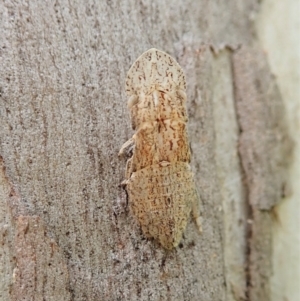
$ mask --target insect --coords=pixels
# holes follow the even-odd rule
[[[201,225],[198,207],[199,199],[190,165],[191,156],[187,133],[186,86],[185,76],[181,67],[170,55],[153,48],[144,53],[134,62],[127,75],[125,87],[128,98],[128,105],[131,115],[132,128],[137,132],[121,148],[119,155],[123,154],[127,149],[132,149],[132,156],[127,162],[124,184],[128,193],[130,210],[140,225],[145,236],[156,240],[166,249],[170,250],[179,245],[191,212],[201,233]]]

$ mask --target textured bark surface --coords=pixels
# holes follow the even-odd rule
[[[249,50],[252,39],[250,19],[254,3],[250,1],[228,1],[220,3],[212,1],[59,1],[1,1],[0,6],[0,53],[1,63],[0,86],[0,154],[2,158],[0,173],[1,244],[0,300],[227,300],[268,300],[269,254],[271,250],[268,233],[269,210],[279,199],[283,180],[273,175],[285,164],[278,165],[286,151],[277,147],[285,133],[284,127],[276,123],[282,115],[280,98],[266,66],[260,68],[261,56],[259,50],[252,50],[250,57],[257,63],[251,64],[243,61],[248,52],[239,51],[232,56],[234,46],[241,44]],[[132,134],[126,103],[124,80],[130,65],[140,54],[151,47],[166,51],[176,58],[186,73],[189,117],[189,133],[193,157],[192,164],[201,199],[201,209],[203,216],[203,235],[199,235],[193,222],[188,224],[183,241],[175,251],[167,252],[151,241],[145,239],[126,209],[126,195],[120,184],[124,177],[125,159],[119,159],[117,155],[121,146]],[[261,85],[254,86],[256,75],[245,85],[249,68],[263,80],[263,91],[260,95]],[[223,125],[213,119],[221,117],[220,107],[224,108],[224,114],[233,119]],[[225,153],[231,156],[233,164],[226,164],[226,158],[220,150],[223,144]],[[248,242],[245,233],[249,217],[252,225]],[[237,189],[227,185],[233,176],[238,182]],[[228,128],[228,133],[220,134],[222,127]],[[223,76],[219,86],[219,73]],[[228,204],[236,207],[230,211]],[[224,62],[217,59],[224,56]]]
[[[285,186],[283,200],[272,209],[276,218],[272,219],[272,258],[271,297],[272,301],[291,300],[300,300],[300,292],[299,288],[300,278],[300,237],[299,233],[300,223],[300,187],[299,183],[300,173],[300,67],[300,48],[299,35],[300,21],[299,17],[300,7],[300,2],[292,0],[283,1],[264,0],[258,12],[255,22],[259,43],[264,50],[268,55],[267,57],[270,68],[276,77],[276,82],[280,90],[283,102],[286,109],[289,131],[294,143],[292,151],[289,155],[291,162],[288,168],[287,184]],[[288,23],[282,16],[289,16]]]
[[[270,211],[281,199],[284,194],[284,190],[286,175],[286,167],[289,162],[292,146],[288,139],[286,121],[283,114],[284,108],[277,86],[267,67],[266,58],[261,51],[254,47],[249,49],[242,48],[233,55],[233,67],[236,105],[240,130],[239,149],[241,161],[245,176],[245,183],[248,193],[249,214],[248,269],[249,294],[250,300],[268,300],[270,296],[270,278],[272,270],[271,261],[272,243],[271,239],[272,223]]]

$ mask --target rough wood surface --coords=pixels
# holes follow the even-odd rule
[[[216,55],[213,64],[213,103],[215,138],[215,156],[223,209],[224,229],[224,244],[223,248],[224,256],[224,264],[226,276],[227,296],[227,300],[245,300],[247,287],[246,278],[246,272],[245,268],[247,260],[246,249],[247,251],[247,227],[248,209],[246,205],[247,201],[247,191],[243,179],[244,178],[242,170],[237,146],[239,141],[240,133],[238,122],[236,116],[236,110],[233,85],[234,75],[232,71],[232,52],[227,49]]]
[[[218,163],[216,133],[213,97],[216,92],[216,76],[213,68],[214,56],[210,45],[216,53],[226,45],[249,44],[252,39],[250,21],[253,5],[252,1],[237,2],[191,1],[68,1],[0,1],[0,55],[1,63],[0,86],[0,154],[4,160],[1,169],[1,225],[2,243],[0,300],[20,300],[20,294],[39,300],[190,300],[242,300],[247,282],[246,276],[236,284],[233,276],[229,282],[224,269],[227,256],[223,249],[223,186],[218,169],[224,165]],[[193,223],[188,224],[185,237],[177,249],[167,252],[142,236],[139,228],[127,212],[125,191],[121,187],[126,162],[117,157],[121,144],[133,135],[128,116],[124,86],[125,74],[137,56],[152,47],[166,51],[179,61],[187,76],[187,102],[190,121],[189,130],[192,153],[192,166],[202,201],[203,233],[200,237]],[[272,198],[263,202],[257,197],[248,198],[258,215],[269,214],[260,210],[270,208],[278,196],[279,179],[275,179],[275,191],[270,194],[251,177],[250,172],[246,174],[246,186],[251,185],[251,191],[266,192],[262,196]],[[275,171],[266,167],[273,158],[261,155],[263,172]],[[264,289],[256,285],[250,297],[266,296]],[[280,115],[271,115],[270,126],[266,124],[268,132],[281,131],[281,127],[274,128],[274,118]],[[256,254],[263,261],[270,249],[258,247]],[[248,162],[241,143],[240,155],[245,171]],[[241,81],[235,80],[235,90],[248,89]],[[240,120],[246,108],[236,106]],[[241,60],[234,58],[235,69],[240,64],[246,69]],[[257,239],[264,239],[259,233],[261,224],[257,223]],[[257,241],[250,239],[252,250]],[[267,260],[261,265],[269,269]],[[239,235],[241,245],[246,240]],[[241,254],[238,267],[244,259]],[[240,208],[247,207],[247,203],[242,203]],[[264,110],[264,101],[259,110]],[[234,172],[238,170],[236,161]],[[274,183],[269,179],[266,184]]]
[[[282,100],[274,79],[271,75],[266,62],[266,58],[262,51],[254,47],[243,47],[233,55],[233,67],[236,107],[238,121],[240,129],[239,146],[239,151],[245,178],[245,183],[249,208],[248,216],[249,230],[247,271],[248,285],[248,292],[250,300],[270,300],[270,278],[272,270],[271,263],[272,242],[271,237],[272,227],[272,209],[281,199],[284,194],[284,189],[286,176],[285,172],[291,155],[292,145],[288,135]]]

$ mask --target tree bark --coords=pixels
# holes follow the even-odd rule
[[[285,125],[283,105],[274,79],[271,75],[262,50],[257,46],[250,17],[256,7],[252,1],[226,1],[218,3],[214,1],[60,1],[0,2],[1,71],[0,80],[0,156],[1,245],[0,300],[254,300],[270,300],[269,276],[271,272],[270,255],[272,251],[270,228],[272,207],[280,200],[285,179],[286,158],[292,148]],[[119,147],[133,135],[126,105],[124,82],[127,71],[136,58],[146,50],[153,47],[164,51],[176,58],[186,73],[189,117],[189,134],[193,156],[192,164],[201,198],[201,209],[203,220],[203,234],[199,235],[194,224],[190,222],[178,249],[168,252],[152,241],[145,239],[128,211],[126,194],[120,184],[123,180],[126,160],[118,157]]]

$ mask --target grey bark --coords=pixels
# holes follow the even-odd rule
[[[272,251],[270,231],[271,208],[281,198],[287,155],[292,147],[285,129],[284,112],[280,96],[261,50],[256,46],[251,21],[251,14],[256,7],[254,1],[226,1],[219,3],[212,1],[62,1],[0,2],[0,46],[1,64],[0,87],[0,164],[1,240],[0,300],[255,300],[269,300],[270,255]],[[153,242],[145,239],[126,207],[126,195],[120,184],[124,177],[125,160],[117,157],[120,146],[132,135],[124,88],[125,73],[140,54],[151,47],[158,48],[176,57],[186,73],[188,88],[189,133],[193,155],[192,163],[202,201],[203,231],[201,237],[192,223],[188,225],[182,242],[176,250],[167,252]]]

